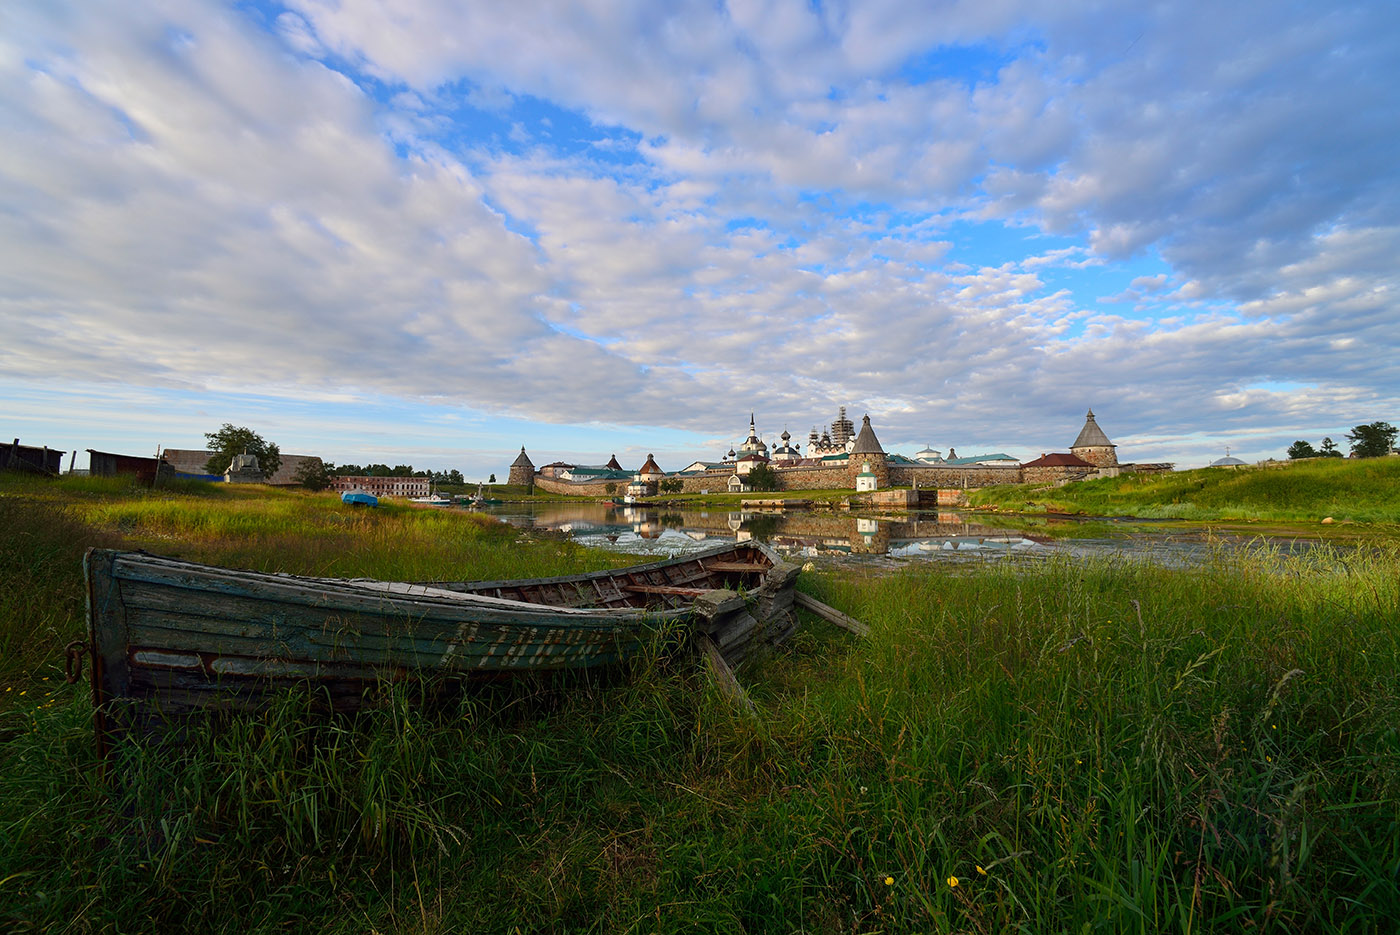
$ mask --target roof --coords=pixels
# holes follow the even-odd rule
[[[1051,453],[1043,455],[1036,460],[1024,463],[1022,467],[1095,467],[1091,463],[1071,453]]]
[[[524,446],[522,446],[520,453],[510,466],[513,467],[526,467],[533,470],[534,466],[526,454]]]
[[[653,454],[649,453],[646,460],[638,473],[643,475],[652,474],[664,474],[655,461]]]
[[[1086,417],[1086,422],[1075,441],[1071,446],[1071,449],[1085,447],[1116,447],[1108,438],[1096,422],[1093,412],[1089,410]]]
[[[999,461],[1020,463],[1019,459],[1005,453],[988,453],[948,460],[945,463],[952,465],[963,465],[976,464],[991,461]]]
[[[1245,466],[1247,462],[1231,456],[1227,456],[1216,460],[1210,464],[1211,467],[1234,466]]]
[[[161,456],[177,473],[210,476],[205,465],[216,452],[206,449],[180,449],[168,448],[163,450]],[[278,470],[266,479],[267,484],[275,486],[293,486],[299,483],[294,477],[304,461],[320,461],[319,456],[281,453]]]
[[[862,426],[850,454],[868,454],[872,453],[885,454],[870,424],[870,419],[868,415],[863,416]]]
[[[621,471],[623,470],[614,453],[610,458],[606,465],[608,468]]]
[[[630,479],[632,475],[628,472],[605,467],[589,466],[576,466],[565,472],[574,478],[603,479]]]

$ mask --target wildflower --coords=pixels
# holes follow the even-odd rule
[[[1268,762],[1272,762],[1272,760],[1271,756],[1266,756],[1266,761]]]
[[[959,884],[959,879],[955,876],[951,876],[946,880],[950,888],[956,888]]]
[[[1278,725],[1274,724],[1270,726],[1272,729],[1277,730],[1277,726]]]
[[[859,790],[862,795],[866,794],[867,790],[866,786],[862,785]]]
[[[887,876],[883,879],[886,886],[892,886],[894,882],[894,878],[891,876]]]
[[[987,871],[981,866],[976,864],[976,870],[980,875],[987,876]]]

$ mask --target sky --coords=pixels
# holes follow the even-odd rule
[[[1226,452],[1247,460],[1281,456],[1294,439],[1338,441],[1358,423],[1400,420],[1400,3],[1104,3],[1099,0],[600,2],[309,0],[274,2],[6,0],[0,13],[0,435],[54,448],[152,454],[157,447],[196,448],[223,423],[248,426],[289,453],[502,475],[523,444],[534,462],[639,463],[651,451],[665,470],[718,456],[745,436],[751,412],[765,439],[829,425],[842,404],[856,423],[867,412],[885,449],[1038,454],[1068,449],[1091,407],[1123,460],[1203,466]]]

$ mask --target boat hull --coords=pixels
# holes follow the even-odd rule
[[[92,686],[100,737],[131,728],[149,728],[173,716],[202,708],[249,709],[264,705],[272,693],[294,683],[312,683],[319,699],[335,710],[354,710],[364,705],[370,689],[383,682],[436,675],[465,678],[604,667],[635,656],[660,632],[684,624],[714,637],[734,663],[746,653],[756,635],[783,638],[792,627],[792,592],[797,570],[766,551],[752,547],[712,550],[704,555],[594,574],[524,581],[407,583],[311,578],[226,569],[135,552],[93,549],[85,556]],[[736,600],[732,588],[744,588],[749,600]]]

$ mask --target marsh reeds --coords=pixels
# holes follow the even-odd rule
[[[1400,555],[1384,546],[1343,552],[1224,551],[1190,570],[1128,560],[983,563],[971,569],[911,565],[891,575],[832,569],[802,576],[802,587],[872,626],[864,642],[813,619],[785,646],[739,672],[761,717],[736,712],[683,656],[659,650],[619,677],[510,682],[450,695],[416,684],[394,685],[362,716],[326,718],[309,693],[290,692],[262,715],[199,721],[174,742],[124,745],[106,779],[98,779],[85,695],[40,670],[13,670],[0,721],[0,920],[22,930],[820,932],[1389,932],[1400,913]],[[520,543],[515,532],[421,512],[336,527],[319,502],[241,508],[203,524],[160,505],[125,510],[113,495],[64,512],[76,525],[60,536],[123,535],[193,557],[320,573],[430,577],[465,553],[496,577],[571,570],[594,559],[555,542]],[[32,577],[52,615],[69,614],[62,573]],[[278,546],[280,560],[248,551]]]

